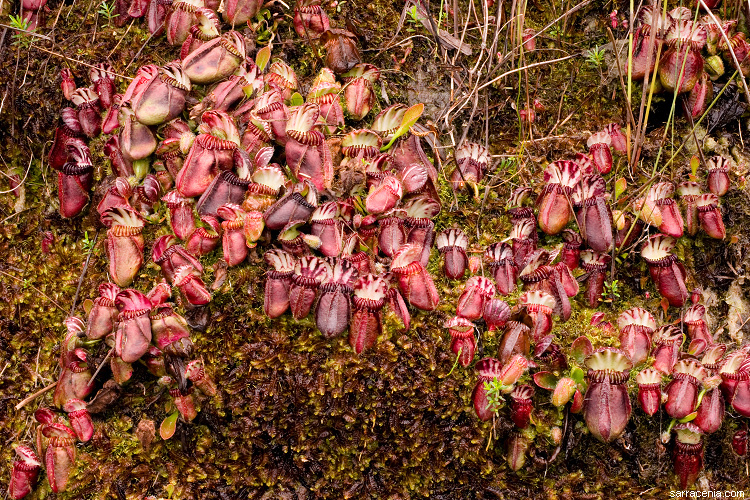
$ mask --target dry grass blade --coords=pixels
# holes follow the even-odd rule
[[[32,155],[29,160],[29,164],[27,168],[24,176],[15,188],[4,191],[0,191],[0,194],[5,194],[13,192],[20,186],[22,186],[25,182],[31,169],[31,167],[33,160],[33,155]],[[5,177],[10,178],[8,175],[3,172],[1,172]]]
[[[115,52],[129,32],[136,20],[137,19],[133,19],[133,20],[128,27],[126,31],[123,35],[118,41],[117,45],[112,49],[106,59],[110,59],[111,57]],[[150,35],[144,44],[145,45],[151,39],[153,35]],[[139,53],[140,55],[140,50]]]
[[[20,410],[28,404],[56,387],[57,383],[55,382],[35,392],[24,399],[15,406],[15,410]]]
[[[97,376],[103,368],[108,362],[114,352],[115,347],[113,346],[99,365],[94,373],[89,380],[87,384],[89,386],[93,385],[95,381]]]
[[[42,296],[49,300],[53,304],[64,313],[68,312],[53,299],[40,290],[35,286],[29,283],[29,286]],[[10,278],[25,284],[27,283],[27,281],[0,270],[0,274],[2,274]]]
[[[616,63],[620,85],[626,101],[627,117],[632,127],[635,128],[636,126],[635,120],[632,113],[632,104],[626,88],[622,68],[620,64],[620,56],[617,50],[617,44],[611,29],[608,26],[607,33],[613,48],[614,55],[614,59]]]
[[[79,278],[78,283],[74,297],[69,315],[72,316],[74,313],[83,279],[88,269],[92,253],[98,241],[99,233],[97,232],[88,253],[83,270]]]
[[[718,29],[724,42],[727,46],[739,75],[745,95],[746,100],[750,105],[750,91],[748,87],[735,52],[730,41],[727,36],[724,29]],[[714,23],[721,28],[721,24],[715,16],[710,8],[706,4],[704,0],[699,0],[701,6],[707,13]],[[750,0],[748,0],[748,4],[750,9]]]
[[[581,56],[583,53],[576,53],[567,56],[551,60],[534,63],[508,71],[479,86],[477,90],[482,90],[498,82],[504,78],[515,73],[518,73],[522,71],[568,60]]]
[[[96,66],[79,60],[78,59],[74,59],[59,53],[40,47],[36,47],[36,49],[49,54],[63,59],[70,62],[91,68],[96,68]],[[119,74],[113,72],[112,74],[119,77],[129,81],[134,78],[124,75]]]
[[[31,31],[8,25],[0,23],[0,26],[5,28],[24,33],[28,35],[46,40],[51,41],[51,38],[47,36]]]

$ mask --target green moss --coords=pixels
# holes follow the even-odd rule
[[[455,359],[443,321],[453,315],[463,286],[442,276],[442,261],[435,252],[428,267],[441,293],[441,305],[433,314],[413,310],[413,327],[406,333],[392,313],[385,316],[384,331],[373,350],[354,356],[346,337],[325,340],[316,330],[311,317],[297,323],[287,316],[271,321],[262,312],[264,266],[259,251],[246,264],[230,269],[226,282],[213,293],[208,330],[193,333],[197,356],[203,358],[220,391],[215,398],[198,397],[200,416],[190,425],[180,423],[176,435],[166,443],[157,436],[148,452],[143,451],[134,431],[142,418],[162,422],[170,405],[140,364],[119,402],[96,419],[97,434],[91,442],[80,446],[71,489],[60,498],[166,497],[173,487],[173,498],[274,497],[297,491],[326,496],[385,498],[483,498],[519,496],[565,498],[581,495],[628,498],[643,490],[659,496],[669,488],[669,452],[658,444],[659,422],[636,409],[623,441],[608,446],[591,439],[579,415],[567,415],[550,404],[548,391],[537,390],[530,455],[523,470],[513,474],[506,465],[506,441],[511,429],[506,408],[494,424],[477,422],[470,404],[476,370],[458,367],[448,376]],[[50,394],[17,411],[11,409],[23,398],[56,378],[59,345],[86,257],[83,236],[99,235],[73,314],[83,316],[82,301],[96,297],[96,286],[107,278],[103,231],[92,208],[72,222],[56,215],[56,175],[44,161],[62,103],[57,73],[62,64],[70,64],[82,86],[88,68],[35,51],[22,54],[4,50],[19,61],[19,75],[0,69],[4,82],[15,82],[14,94],[7,98],[3,124],[16,135],[0,142],[0,154],[10,170],[22,174],[35,154],[26,184],[26,212],[11,216],[16,199],[9,193],[0,194],[4,223],[0,231],[1,291],[0,350],[8,354],[0,363],[0,391],[11,397],[0,402],[0,426],[7,435],[30,440],[33,409],[51,403]],[[490,130],[490,151],[519,158],[498,172],[483,207],[468,191],[454,195],[442,172],[438,188],[444,210],[435,221],[437,230],[462,226],[476,251],[508,234],[510,223],[504,213],[506,197],[516,186],[530,184],[539,192],[542,167],[550,160],[572,157],[581,147],[585,130],[596,130],[609,121],[621,121],[620,99],[608,100],[612,87],[598,87],[598,73],[575,60],[533,72],[529,89],[548,107],[535,124],[535,140],[518,144],[517,113],[505,104],[517,96],[516,77],[498,83],[488,108],[477,116],[469,138],[478,141],[485,116]],[[100,29],[91,43],[94,14],[78,3],[61,6],[54,50],[90,63],[110,57],[117,73],[131,75],[139,64],[170,61],[178,51],[156,36],[136,59],[135,55],[149,37],[141,20],[129,27]],[[344,2],[333,23],[340,28],[347,17],[360,26],[365,58],[382,68],[391,102],[407,102],[417,68],[437,61],[432,40],[414,37],[414,50],[398,72],[393,70],[392,50],[379,51],[390,39],[402,6],[377,0],[366,5]],[[732,273],[726,262],[742,272],[731,246],[700,238],[682,238],[676,252],[702,284],[712,276]],[[636,249],[615,272],[625,287],[614,307],[600,306],[611,323],[624,308],[642,305],[657,313],[660,296],[649,279]],[[728,441],[741,424],[729,419],[718,434],[707,438],[706,465],[711,483],[746,487],[743,464],[726,451]],[[596,347],[617,345],[617,337],[589,324],[594,312],[576,298],[569,322],[556,321],[552,333],[565,352],[577,336],[586,335]],[[320,69],[320,59],[307,44],[293,40],[290,23],[282,21],[274,53],[294,61],[298,77],[310,80]],[[739,236],[738,253],[746,247],[747,193],[734,189],[722,200],[730,233]],[[589,5],[572,15],[560,40],[577,44],[585,15],[606,19],[599,5]],[[478,327],[480,356],[496,356],[501,334]],[[164,207],[157,203],[154,223],[146,226],[147,256],[154,238],[166,233]],[[149,262],[133,284],[145,292],[161,279],[159,267]],[[103,138],[90,141],[98,181],[108,175],[108,161],[102,153]],[[558,16],[546,7],[529,5],[526,22],[542,27]],[[213,283],[219,251],[202,258],[207,284]],[[594,111],[555,129],[556,120],[583,106]],[[556,449],[551,429],[567,426],[560,453],[548,464]],[[8,477],[12,450],[8,446],[0,455],[0,476]],[[48,254],[41,253],[41,239],[48,230],[55,237]],[[452,126],[460,134],[468,112],[456,112]],[[107,347],[92,348],[92,360],[102,360]],[[541,237],[544,247],[559,245],[559,237]],[[50,497],[49,486],[40,485],[36,498]],[[593,36],[578,48],[603,41]],[[516,305],[520,289],[506,299]],[[678,318],[674,307],[664,321]],[[556,36],[545,42],[558,49]],[[680,165],[668,176],[678,178]],[[208,89],[196,88],[198,98]],[[479,42],[469,30],[471,44]],[[463,13],[469,4],[458,2]]]

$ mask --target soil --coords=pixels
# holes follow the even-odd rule
[[[478,421],[470,399],[478,376],[473,368],[456,367],[444,321],[453,315],[462,284],[445,279],[436,250],[429,267],[442,298],[435,314],[413,311],[412,326],[406,333],[391,315],[375,347],[357,356],[345,338],[325,339],[310,318],[269,320],[262,312],[265,266],[259,247],[214,290],[205,331],[194,329],[193,343],[220,391],[214,398],[198,397],[199,416],[190,424],[179,419],[173,438],[161,440],[158,426],[174,410],[167,394],[141,365],[116,401],[94,416],[95,436],[80,446],[67,493],[53,494],[43,475],[31,498],[92,499],[117,498],[233,499],[238,498],[523,499],[665,498],[680,486],[672,471],[672,444],[662,444],[660,437],[670,423],[665,413],[648,418],[636,405],[624,435],[608,446],[591,437],[581,416],[553,407],[544,390],[538,389],[526,463],[517,473],[509,468],[506,449],[514,428],[504,407],[493,422]],[[442,25],[472,48],[471,56],[440,47],[427,29],[407,12],[401,24],[402,2],[347,0],[324,4],[335,26],[357,31],[364,60],[381,68],[377,109],[354,128],[368,126],[374,113],[394,102],[426,103],[421,123],[436,133],[445,150],[427,151],[442,170],[440,192],[443,210],[435,220],[436,232],[456,225],[464,228],[475,251],[506,236],[511,226],[504,210],[508,195],[519,185],[533,185],[539,192],[545,163],[584,152],[586,138],[610,122],[624,123],[626,102],[616,70],[586,52],[609,43],[610,11],[629,12],[626,3],[593,1],[568,14],[574,3],[536,2],[527,5],[525,26],[544,30],[533,53],[507,58],[512,45],[508,27],[501,30],[491,66],[496,76],[527,63],[531,68],[504,76],[461,105],[468,92],[487,77],[470,71],[492,44],[493,24],[482,47],[482,7],[454,30],[452,11]],[[60,89],[60,69],[70,68],[79,86],[88,84],[88,65],[109,59],[117,75],[120,92],[141,64],[162,65],[178,57],[179,48],[169,46],[163,35],[151,37],[142,18],[115,27],[93,2],[49,0],[45,23],[32,38],[5,27],[0,38],[0,151],[3,176],[0,185],[0,429],[5,445],[0,453],[0,485],[10,477],[13,444],[35,440],[34,409],[53,404],[51,391],[16,410],[20,400],[56,381],[65,319],[72,314],[84,318],[87,301],[96,298],[98,284],[107,280],[106,233],[94,209],[98,194],[81,216],[68,220],[58,214],[56,175],[46,161],[65,100]],[[721,201],[728,235],[722,242],[703,236],[681,239],[676,253],[689,269],[688,287],[703,288],[710,330],[735,348],[749,330],[746,273],[750,251],[750,201],[747,188],[746,118],[740,118],[714,130],[703,140],[703,155],[724,154],[733,158],[732,189]],[[631,167],[619,156],[607,185],[625,177],[631,192],[648,180],[662,144],[670,156],[683,141],[689,142],[659,178],[685,181],[696,151],[687,121],[680,114],[673,129],[666,129],[671,100],[655,98],[639,167]],[[750,490],[747,459],[732,453],[733,433],[748,426],[745,419],[729,411],[719,432],[705,437],[705,467],[696,485],[703,490]],[[599,308],[613,324],[621,310],[644,306],[663,324],[680,320],[680,311],[663,307],[636,248],[620,255],[616,271],[619,295]],[[321,53],[294,34],[291,12],[278,0],[268,8],[276,21],[273,55],[292,64],[305,90],[322,66]],[[489,145],[493,165],[486,191],[454,195],[446,178],[452,169],[452,148],[465,132],[467,139]],[[579,293],[569,322],[555,324],[553,332],[564,351],[580,334],[589,336],[596,347],[618,344],[616,335],[590,325],[592,313]],[[101,138],[91,141],[96,183],[112,177]],[[155,238],[169,231],[162,206],[144,232],[147,258]],[[496,354],[499,336],[481,326],[475,360]],[[133,286],[145,292],[161,280],[160,269],[148,259]],[[209,285],[222,272],[216,252],[202,259]],[[541,105],[532,124],[520,123],[518,111],[538,99]],[[101,342],[91,346],[89,364],[96,368],[110,349]],[[458,19],[466,19],[470,5],[454,1]],[[640,84],[634,84],[634,114],[641,99]],[[97,391],[111,375],[106,367],[98,377]],[[269,33],[243,28],[249,40]],[[613,37],[625,38],[622,15]],[[23,183],[14,193],[9,179],[15,174]],[[441,5],[426,7],[437,21]],[[543,237],[545,244],[558,245],[559,237]],[[18,13],[19,1],[3,7]],[[512,7],[501,5],[504,22]]]

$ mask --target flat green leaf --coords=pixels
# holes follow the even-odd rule
[[[85,299],[83,303],[83,307],[86,314],[88,316],[90,312],[93,307],[94,303],[91,299]]]
[[[406,110],[403,117],[399,130],[405,133],[412,126],[416,123],[421,116],[424,110],[424,103],[419,103]]]
[[[624,193],[627,188],[627,182],[625,178],[621,177],[615,182],[615,200],[618,200],[623,193]]]
[[[300,106],[304,104],[304,98],[302,97],[300,93],[296,92],[295,93],[291,95],[289,105],[292,106]]]
[[[695,411],[678,420],[680,424],[681,423],[686,423],[690,422],[696,418],[697,416],[697,411]]]
[[[690,164],[692,175],[696,177],[698,169],[700,166],[700,160],[697,156],[693,156],[690,161]]]
[[[533,377],[535,384],[541,388],[553,391],[557,385],[559,378],[551,372],[547,371],[541,371],[536,373],[535,373]]]
[[[257,52],[256,57],[256,64],[261,72],[264,70],[271,58],[271,49],[270,45],[265,47],[264,47]]]
[[[162,439],[167,440],[171,438],[174,434],[176,429],[176,423],[180,412],[175,411],[163,420],[160,426],[159,432]]]
[[[392,146],[396,139],[408,132],[411,127],[419,120],[424,110],[424,103],[419,103],[407,109],[402,119],[402,122],[389,143],[381,148],[381,152],[387,151]]]
[[[579,385],[582,385],[584,382],[585,374],[584,370],[579,367],[575,366],[577,367],[572,368],[570,373],[570,377]]]
[[[697,401],[695,405],[695,408],[699,408],[703,398],[707,392],[708,392],[706,388],[703,388],[700,392],[698,396]],[[697,414],[697,409],[696,412]]]

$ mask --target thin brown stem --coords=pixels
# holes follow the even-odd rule
[[[27,283],[38,293],[46,298],[64,313],[67,311],[55,301],[43,292],[33,285],[29,283],[24,280],[5,272],[0,269],[0,273],[22,283]]]
[[[712,20],[719,28],[722,38],[727,46],[740,77],[747,102],[750,103],[750,90],[749,90],[738,60],[730,41],[725,32],[721,27],[721,24],[710,9],[703,0],[699,0],[700,4]]]
[[[616,41],[610,28],[608,26],[607,30],[608,36],[612,44],[615,62],[617,67],[620,84],[626,101],[627,116],[632,127],[635,127],[635,120],[633,116],[631,102],[625,84],[623,72],[620,63],[620,58],[617,49]]]
[[[113,346],[99,365],[87,384],[87,386],[91,386],[94,382],[97,376],[111,357],[113,353],[115,348]]]
[[[99,233],[97,232],[94,239],[93,243],[90,248],[86,259],[84,267],[80,276],[78,282],[71,309],[70,316],[72,316],[76,306],[79,294],[83,279],[87,271],[90,262],[91,256],[96,245],[98,240]]]
[[[58,382],[55,382],[37,391],[21,401],[15,406],[15,410],[20,410],[25,406],[39,397],[43,395],[47,392],[55,388]]]

